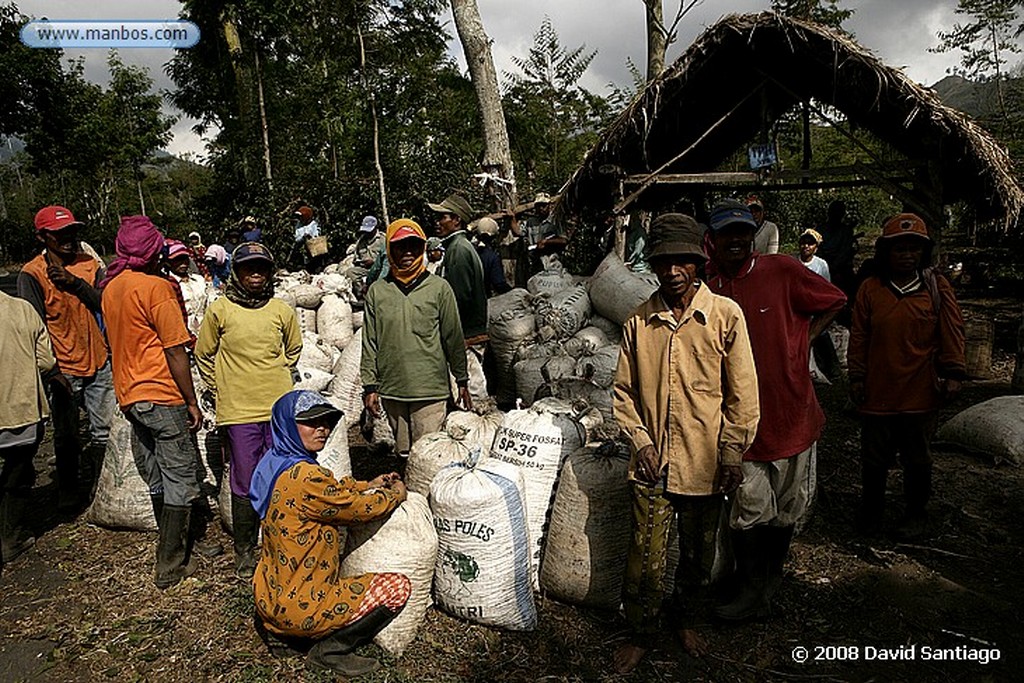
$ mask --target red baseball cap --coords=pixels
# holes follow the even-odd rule
[[[72,225],[80,226],[85,225],[80,221],[76,220],[71,212],[66,208],[61,206],[52,205],[43,208],[37,212],[34,221],[36,231],[55,231],[60,230]]]
[[[423,236],[412,227],[408,225],[404,225],[397,229],[390,239],[390,243],[409,238],[415,238],[423,241]]]

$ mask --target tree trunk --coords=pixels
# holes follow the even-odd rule
[[[647,44],[647,81],[649,82],[661,75],[665,68],[665,57],[667,46],[667,37],[663,15],[663,0],[644,0],[646,8]]]
[[[147,214],[142,185],[141,179],[138,176],[136,179],[140,208],[140,214],[145,216]]]
[[[273,181],[268,127],[268,123],[266,113],[262,78],[259,61],[258,51],[254,51],[255,67],[257,82],[258,103],[260,115],[262,139],[264,168],[265,179],[267,184],[268,190],[273,191]]]
[[[365,75],[366,61],[366,54],[361,25],[357,25],[360,50],[360,78],[363,87],[366,91],[370,102],[373,127],[373,146],[374,160],[377,176],[382,215],[385,226],[390,224],[384,173],[380,158],[379,135],[379,125],[374,93],[368,87]]]
[[[242,137],[246,142],[241,154],[242,172],[247,185],[253,182],[253,168],[255,164],[250,162],[251,148],[249,142],[254,132],[251,97],[251,75],[246,67],[243,57],[243,51],[240,37],[237,26],[225,11],[221,16],[221,27],[223,35],[230,57],[238,98],[239,117],[241,128]]]
[[[505,182],[494,182],[489,185],[498,210],[512,210],[516,204],[516,191],[514,170],[500,91],[490,47],[490,40],[485,31],[476,0],[451,0],[454,19],[480,107],[485,145],[482,170],[499,178]]]

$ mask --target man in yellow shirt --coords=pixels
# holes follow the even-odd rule
[[[658,633],[669,531],[674,517],[678,513],[681,551],[670,608],[665,616],[689,654],[701,655],[707,647],[694,628],[696,600],[711,581],[717,536],[726,496],[742,483],[741,458],[755,437],[759,415],[757,379],[744,316],[735,301],[713,294],[698,277],[705,260],[700,226],[689,216],[671,213],[660,216],[651,223],[648,260],[659,281],[659,289],[626,320],[613,390],[615,417],[631,443],[633,455],[629,470],[633,494],[633,532],[623,593],[626,618],[633,632],[631,639],[614,654],[614,670],[624,674],[635,668]]]

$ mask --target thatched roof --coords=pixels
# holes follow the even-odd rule
[[[1009,155],[991,136],[965,115],[942,104],[935,93],[912,82],[900,70],[886,65],[845,35],[824,27],[768,12],[757,14],[727,16],[703,33],[662,76],[648,84],[605,133],[563,189],[559,210],[568,214],[589,213],[611,209],[622,177],[653,173],[700,173],[714,170],[758,135],[766,121],[770,124],[804,100],[813,100],[841,110],[853,127],[865,128],[913,162],[932,163],[930,185],[940,193],[931,203],[949,204],[963,199],[973,204],[982,218],[1004,217],[1007,229],[1015,224],[1024,204],[1024,192],[1013,177]]]

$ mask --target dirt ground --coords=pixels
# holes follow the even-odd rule
[[[512,633],[471,625],[432,609],[415,642],[400,660],[384,658],[385,667],[366,681],[779,681],[794,680],[871,681],[1018,681],[1024,658],[1024,629],[1019,618],[1024,602],[1024,530],[1018,520],[1024,507],[1024,472],[953,452],[937,452],[933,509],[936,535],[911,546],[857,538],[851,527],[859,488],[858,427],[854,418],[844,413],[845,386],[835,385],[818,390],[830,420],[819,447],[819,496],[813,522],[796,541],[776,614],[768,621],[735,627],[709,623],[702,628],[714,653],[701,659],[687,658],[667,636],[630,676],[609,674],[610,655],[626,634],[619,615],[582,610],[541,598],[539,627],[532,633]],[[156,534],[110,531],[57,515],[47,459],[52,450],[48,445],[40,453],[35,549],[5,569],[0,579],[0,681],[327,681],[333,678],[306,672],[300,659],[275,660],[263,649],[253,628],[250,586],[234,577],[231,553],[206,561],[196,576],[162,593],[151,582]],[[942,418],[982,400],[1007,393],[1012,357],[996,354],[997,379],[970,383]],[[997,649],[1000,660],[987,663],[924,660],[924,648],[967,648]],[[356,476],[368,476],[391,464],[368,458],[364,447],[352,447]],[[890,476],[890,516],[900,510],[900,476]],[[878,658],[883,649],[914,659],[887,662]],[[218,529],[219,539],[230,548],[229,537]]]

